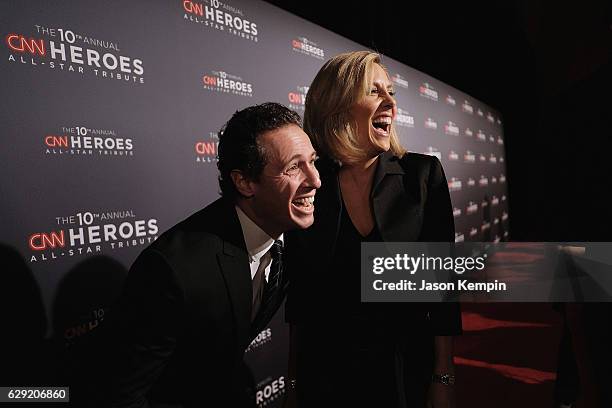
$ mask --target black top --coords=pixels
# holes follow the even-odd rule
[[[379,156],[372,186],[371,196],[375,228],[367,237],[362,237],[356,230],[346,212],[341,195],[338,176],[338,167],[332,161],[324,159],[317,166],[320,172],[322,185],[315,198],[315,222],[309,229],[286,233],[287,270],[290,275],[290,284],[286,315],[287,321],[297,324],[327,324],[350,325],[354,318],[369,316],[369,324],[377,325],[381,320],[394,320],[397,326],[410,326],[412,333],[419,332],[436,335],[452,335],[461,333],[461,321],[458,304],[452,304],[376,303],[360,304],[360,245],[361,241],[408,242],[454,242],[454,223],[449,191],[441,164],[436,157],[407,152],[401,159],[388,152]]]
[[[360,299],[360,254],[362,242],[381,242],[382,238],[377,225],[375,223],[372,230],[366,236],[362,236],[356,228],[351,220],[345,205],[343,205],[341,213],[341,219],[339,232],[335,251],[330,264],[328,274],[337,277],[331,281],[336,285],[335,289],[337,293],[333,303],[338,303],[340,308],[346,308],[349,316],[358,320],[364,317],[368,312],[367,308],[367,304],[361,304]],[[336,271],[341,272],[335,274],[330,271]]]
[[[329,161],[318,164],[322,186],[315,196],[315,222],[309,229],[286,234],[287,270],[290,275],[290,285],[285,319],[297,326],[296,360],[299,381],[298,394],[300,406],[325,407],[344,406],[423,407],[433,362],[433,335],[456,335],[462,330],[458,304],[408,303],[361,303],[360,273],[361,243],[370,241],[395,242],[454,242],[454,224],[448,187],[440,162],[434,157],[409,152],[401,158],[385,153],[379,156],[370,196],[375,226],[367,236],[361,236],[352,223],[342,199],[338,177],[338,167]]]
[[[397,325],[397,318],[406,321],[407,313],[414,313],[415,305],[396,303],[362,303],[360,297],[360,274],[361,244],[368,242],[384,242],[376,223],[373,228],[366,236],[362,236],[352,221],[344,204],[341,213],[340,227],[334,254],[328,270],[324,274],[331,277],[328,283],[329,290],[325,298],[326,307],[333,307],[337,312],[341,311],[345,318],[341,321],[337,321],[334,314],[321,313],[320,325],[330,324],[342,327],[346,333],[360,332],[359,336],[355,337],[355,341],[361,348],[365,345],[377,346],[381,343],[394,343],[400,334]],[[365,333],[364,328],[369,329]]]

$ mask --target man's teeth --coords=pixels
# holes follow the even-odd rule
[[[305,206],[308,206],[314,203],[314,196],[312,196],[310,197],[299,198],[292,201],[294,202],[294,203]]]

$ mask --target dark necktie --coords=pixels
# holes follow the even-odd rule
[[[283,265],[282,262],[282,256],[283,244],[281,240],[276,240],[270,249],[270,252],[272,260],[267,282],[264,285],[264,289],[262,299],[262,305],[266,305],[274,296],[279,287],[281,282]]]
[[[253,321],[253,327],[260,328],[271,316],[270,308],[273,304],[282,282],[283,265],[282,256],[283,242],[277,239],[273,244],[269,251],[272,258],[267,282],[264,283],[260,307]]]

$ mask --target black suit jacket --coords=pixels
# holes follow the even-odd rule
[[[243,361],[244,350],[262,327],[251,327],[252,284],[247,253],[242,231],[233,203],[220,199],[170,229],[140,254],[130,270],[122,297],[114,313],[115,320],[113,327],[117,341],[117,365],[113,377],[113,406],[139,407],[144,406],[182,407],[253,406],[254,397],[250,375]],[[276,309],[282,300],[282,296],[278,296]]]
[[[435,156],[407,152],[401,159],[387,151],[379,156],[371,193],[375,221],[383,240],[387,242],[415,242],[454,242],[454,222],[448,185],[440,162]],[[295,231],[286,235],[288,262],[287,270],[292,274],[286,313],[287,321],[297,323],[320,318],[313,310],[311,299],[315,298],[318,286],[327,284],[325,273],[343,273],[344,271],[327,271],[333,255],[340,227],[343,202],[341,197],[338,175],[339,167],[329,160],[322,159],[318,167],[320,173],[322,186],[317,193],[315,201],[315,220],[312,227],[304,231]],[[458,304],[423,304],[418,308],[424,321],[412,321],[422,331],[425,324],[429,333],[435,335],[452,335],[461,333],[461,318]],[[359,279],[359,271],[352,271],[355,275],[355,279]]]

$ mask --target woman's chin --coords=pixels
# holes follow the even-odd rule
[[[390,142],[389,138],[381,140],[380,138],[376,138],[373,142],[373,149],[376,153],[376,155],[383,153],[384,153],[390,150]]]

